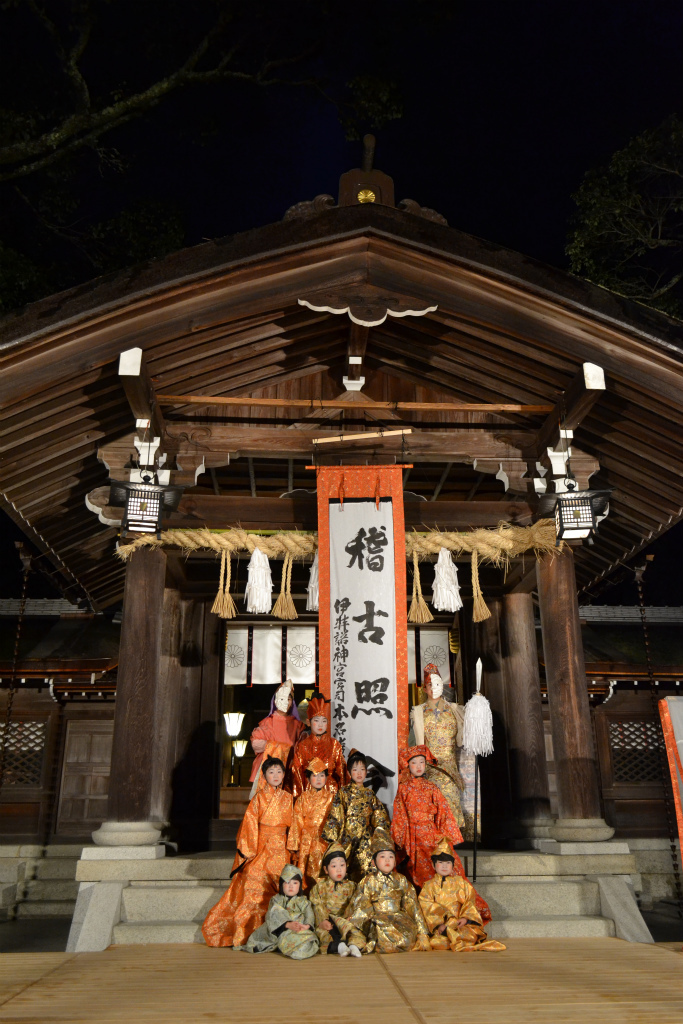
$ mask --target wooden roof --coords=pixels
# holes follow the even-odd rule
[[[614,488],[610,512],[593,547],[576,551],[580,585],[587,586],[683,516],[682,424],[683,418],[683,324],[531,260],[410,213],[371,204],[338,208],[208,243],[44,300],[3,321],[0,348],[0,487],[3,507],[45,554],[70,597],[87,595],[97,609],[119,600],[122,592],[122,567],[112,556],[116,530],[104,527],[85,505],[85,495],[107,482],[107,471],[97,459],[97,447],[130,433],[135,424],[117,373],[118,354],[136,345],[144,350],[156,393],[333,398],[342,391],[349,344],[349,317],[303,308],[297,300],[341,296],[364,302],[397,298],[437,310],[420,317],[391,318],[366,332],[364,393],[375,399],[478,402],[555,403],[587,360],[605,368],[607,390],[575,432],[575,445],[600,461],[601,473],[590,481]],[[166,414],[169,430],[180,434],[191,426],[227,437],[234,430],[263,430],[265,460],[238,460],[198,479],[197,498],[217,491],[246,496],[275,497],[293,486],[314,488],[303,453],[271,452],[271,429],[305,424],[306,414],[285,410],[213,407],[176,409]],[[464,463],[450,466],[434,444],[428,459],[417,455],[406,487],[427,497],[449,502],[505,499],[502,483]],[[539,428],[545,417],[442,413],[402,413],[401,419],[435,432],[454,428],[493,432],[499,447]],[[388,416],[344,413],[345,424],[389,422]]]

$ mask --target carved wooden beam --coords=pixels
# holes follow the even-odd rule
[[[134,420],[145,419],[150,421],[150,436],[163,438],[165,427],[163,415],[158,405],[151,379],[148,370],[143,350],[139,348],[133,348],[122,352],[119,358],[119,366],[118,373],[132,412]]]
[[[243,496],[198,493],[183,495],[178,510],[165,523],[169,528],[176,527],[222,529],[239,524],[246,529],[294,530],[317,530],[317,502],[314,496],[290,498],[254,498]],[[527,525],[532,521],[532,507],[524,501],[501,502],[497,501],[463,502],[451,501],[426,502],[422,501],[406,501],[404,505],[406,528],[424,531],[435,529],[463,531],[479,527],[496,527],[501,519],[521,525]],[[100,487],[88,493],[87,502],[88,508],[99,515],[102,522],[114,526],[120,524],[124,510],[108,506],[109,487]]]
[[[560,428],[575,431],[584,418],[606,389],[604,371],[601,366],[591,363],[584,363],[581,369],[558,401],[538,432],[536,446],[536,455],[540,457],[546,452],[547,448],[556,449],[560,443]]]

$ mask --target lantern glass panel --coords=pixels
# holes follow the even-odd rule
[[[558,538],[571,539],[579,539],[589,537],[595,528],[595,520],[591,500],[587,497],[575,497],[569,492],[558,497],[555,508],[556,531]]]
[[[132,532],[155,532],[159,521],[162,495],[158,488],[141,485],[140,486],[128,488],[126,510],[127,529]]]
[[[238,739],[233,741],[234,750],[236,758],[241,758],[245,755],[247,743],[247,740],[243,739],[241,740]]]
[[[227,734],[231,737],[236,737],[239,735],[245,715],[242,713],[226,713],[224,716]]]

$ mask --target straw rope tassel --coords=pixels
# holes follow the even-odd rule
[[[427,623],[433,620],[433,617],[427,606],[422,594],[418,562],[418,555],[417,551],[413,551],[413,584],[412,601],[408,615],[408,621],[412,623],[421,624]]]
[[[231,579],[231,561],[229,551],[223,550],[221,554],[221,563],[219,585],[218,591],[213,605],[211,611],[215,614],[224,619],[230,619],[236,617],[237,610],[232,597],[229,591]]]
[[[283,563],[281,585],[281,590],[274,607],[273,606],[272,615],[282,620],[293,620],[298,618],[298,616],[291,593],[291,578],[293,559],[291,554],[287,551]]]
[[[473,595],[473,622],[480,622],[490,618],[491,613],[486,604],[482,593],[479,579],[478,566],[478,555],[476,550],[473,550],[471,564]]]

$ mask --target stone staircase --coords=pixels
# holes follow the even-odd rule
[[[79,887],[76,878],[76,868],[83,848],[82,844],[61,844],[44,847],[37,845],[27,845],[15,847],[0,846],[0,917],[14,918],[72,917]]]
[[[553,855],[535,851],[479,853],[476,888],[489,902],[493,916],[488,935],[503,940],[508,937],[609,937],[619,933],[613,918],[607,913],[597,877],[622,879],[631,890],[640,886],[634,857],[623,843],[614,846],[616,853]],[[113,929],[114,944],[202,942],[201,925],[209,909],[217,902],[228,886],[233,854],[217,853],[186,857],[175,857],[143,861],[80,861],[78,879],[123,881],[119,918]],[[472,870],[471,855],[464,852],[460,855],[469,878]]]
[[[624,880],[632,891],[640,886],[634,857],[627,852],[588,854],[551,855],[534,851],[485,853],[478,856],[476,888],[491,906],[493,921],[488,930],[489,937],[503,940],[508,937],[610,937],[616,934],[615,923],[612,918],[603,914],[598,876],[614,876]],[[471,855],[462,858],[470,879],[472,867]],[[625,844],[617,844],[615,850],[623,850]]]

